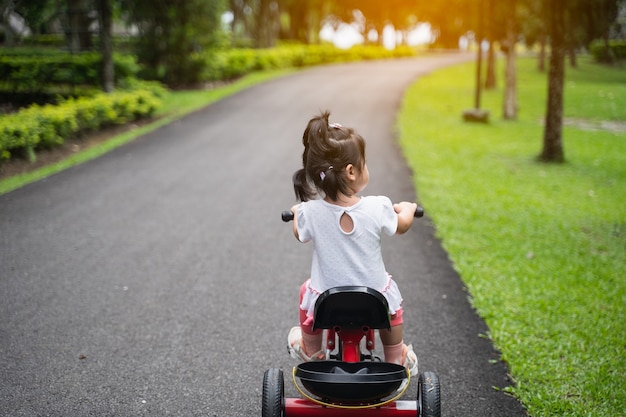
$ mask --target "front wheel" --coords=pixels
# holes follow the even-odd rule
[[[274,368],[271,368],[266,371],[264,375],[263,384],[262,409],[262,417],[280,417],[284,416],[284,379],[282,370]]]
[[[434,372],[424,372],[419,375],[417,394],[418,398],[417,399],[419,410],[418,417],[441,417],[440,392],[440,385],[438,377]]]

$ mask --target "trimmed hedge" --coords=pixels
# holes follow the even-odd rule
[[[180,64],[185,67],[185,79],[190,84],[210,81],[231,80],[242,76],[251,72],[292,67],[305,67],[332,63],[414,56],[416,51],[408,47],[401,47],[391,50],[378,46],[356,46],[349,49],[340,49],[328,44],[323,45],[287,45],[266,49],[243,48],[220,50],[211,50],[192,54],[185,63]],[[31,47],[0,50],[0,89],[12,94],[21,93],[41,93],[51,90],[54,95],[60,93],[59,88],[101,85],[102,75],[101,55],[95,52],[71,54],[57,50]],[[130,78],[139,78],[143,75],[149,78],[161,78],[154,72],[159,69],[142,69],[133,55],[114,54],[114,67],[115,81]]]
[[[21,45],[28,47],[40,48],[42,47],[48,49],[54,48],[64,53],[67,53],[67,41],[64,35],[60,34],[42,34],[23,37],[20,41]],[[114,51],[131,51],[131,47],[132,37],[125,35],[114,35],[113,38]],[[98,35],[94,33],[92,36],[92,42],[95,47],[101,43]]]
[[[102,93],[92,97],[86,98],[70,99],[58,105],[32,106],[16,113],[0,117],[0,160],[9,158],[15,154],[24,154],[33,159],[37,149],[52,147],[63,143],[65,139],[74,137],[112,125],[119,125],[150,116],[161,106],[161,95],[158,88],[129,91],[121,91],[109,94]]]
[[[200,76],[200,81],[207,81],[228,80],[242,76],[254,71],[258,71],[294,67],[303,67],[343,62],[404,57],[415,55],[415,51],[408,47],[401,47],[391,50],[377,46],[356,46],[349,49],[340,49],[330,45],[292,45],[266,49],[248,49],[248,48],[211,51],[198,55],[193,59],[197,60],[204,59],[204,70]]]
[[[5,89],[14,92],[40,92],[54,85],[88,85],[97,86],[102,84],[102,59],[99,53],[70,54],[52,53],[26,55],[19,53],[5,51],[0,54],[0,79]],[[140,68],[134,56],[114,54],[113,58],[114,64],[114,72],[116,81],[130,77],[136,77]]]

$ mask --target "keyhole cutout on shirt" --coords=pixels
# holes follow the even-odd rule
[[[353,232],[352,231],[354,227],[353,221],[349,214],[348,215],[345,211],[341,216],[340,221],[340,226],[343,231],[347,233]]]

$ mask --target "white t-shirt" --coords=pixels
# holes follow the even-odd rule
[[[332,204],[320,199],[301,203],[297,209],[297,219],[298,235],[301,242],[313,241],[314,245],[310,281],[301,306],[311,318],[317,297],[327,289],[338,286],[365,286],[381,291],[389,303],[390,314],[394,314],[400,307],[402,298],[396,284],[387,272],[382,258],[381,245],[382,234],[393,235],[397,231],[398,220],[391,201],[388,197],[380,196],[362,197],[354,206],[344,207]],[[350,232],[345,232],[340,225],[340,219],[345,212],[352,219],[353,227]]]

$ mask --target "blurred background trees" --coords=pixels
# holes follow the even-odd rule
[[[391,45],[407,45],[411,33],[428,24],[431,36],[426,41],[429,48],[456,49],[470,45],[488,52],[485,87],[496,87],[495,54],[502,51],[505,60],[503,119],[515,119],[517,112],[515,76],[516,45],[523,44],[538,51],[538,69],[545,70],[546,53],[550,52],[548,98],[542,161],[560,161],[564,159],[561,140],[564,68],[566,58],[570,65],[576,65],[576,52],[593,50],[597,59],[609,64],[625,56],[626,24],[626,0],[298,0],[0,0],[0,42],[4,48],[22,45],[53,46],[72,54],[93,51],[100,52],[102,57],[103,90],[112,91],[112,54],[120,52],[134,54],[142,68],[142,77],[178,86],[196,82],[211,60],[206,54],[230,48],[268,48],[287,43],[317,44],[322,42],[322,29],[338,30],[346,27],[358,34],[363,43],[383,45],[384,33],[391,37]],[[611,44],[616,40],[622,40],[620,47]]]
[[[148,0],[0,0],[0,40],[6,46],[18,45],[27,37],[63,33],[68,50],[77,51],[98,48],[93,35],[98,33],[100,11],[111,9],[114,23],[113,29],[116,34],[136,38],[135,50],[144,62],[157,66],[170,61],[180,63],[182,58],[202,48],[243,46],[261,48],[274,46],[279,42],[320,43],[320,30],[328,25],[335,28],[344,23],[361,33],[364,42],[382,44],[384,28],[393,28],[396,44],[407,44],[407,34],[422,24],[429,24],[432,36],[432,48],[459,49],[459,39],[474,40],[481,14],[485,23],[484,39],[499,46],[521,41],[529,46],[547,46],[551,40],[548,31],[555,23],[551,9],[551,0],[389,0],[384,2],[372,0],[165,0],[157,2]],[[573,63],[576,49],[587,48],[593,40],[600,39],[605,42],[617,38],[626,38],[626,0],[558,0],[554,6],[563,23],[564,46]],[[511,25],[516,28],[517,37],[507,39]],[[483,7],[476,6],[482,1]]]

